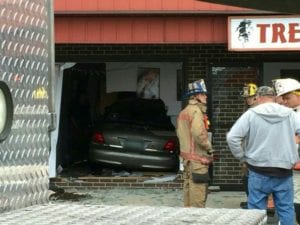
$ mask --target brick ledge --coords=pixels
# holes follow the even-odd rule
[[[103,177],[87,176],[74,178],[70,177],[62,177],[50,178],[50,183],[55,186],[60,188],[67,189],[74,189],[72,188],[81,189],[99,189],[122,188],[130,188],[134,189],[141,188],[149,188],[178,189],[182,189],[183,185],[182,175],[178,174],[175,180],[163,182],[156,182],[151,180],[151,177],[147,176],[129,177]],[[150,182],[145,182],[146,181],[152,181]]]

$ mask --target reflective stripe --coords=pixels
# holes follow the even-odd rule
[[[192,119],[188,114],[184,113],[183,113],[178,116],[178,120],[184,120],[191,121]]]
[[[185,152],[181,152],[180,155],[183,159],[189,160],[196,161],[200,162],[204,164],[210,164],[213,160],[210,158],[205,156],[201,156],[194,154]]]

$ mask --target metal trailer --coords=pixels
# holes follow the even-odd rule
[[[55,115],[54,110],[52,80],[54,65],[53,16],[52,0],[0,0],[0,56],[0,160],[0,212],[8,211],[29,206],[48,202],[48,189],[49,183],[48,164],[50,145],[49,132],[55,128],[54,119]]]
[[[109,224],[116,225],[128,225],[132,224],[137,225],[224,225],[267,225],[267,216],[264,210],[223,209],[203,208],[166,207],[148,206],[128,206],[106,205],[88,205],[76,203],[63,203],[59,204],[38,205],[1,214],[0,220],[0,224],[5,225],[51,225],[53,224],[66,225],[70,224],[75,225],[105,225]]]

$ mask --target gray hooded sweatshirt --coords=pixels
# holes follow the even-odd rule
[[[245,161],[251,165],[259,167],[274,167],[278,168],[291,169],[298,159],[298,155],[297,146],[295,142],[295,132],[300,129],[300,119],[293,110],[284,106],[274,103],[263,103],[247,110],[235,123],[227,135],[227,142],[232,153],[236,158],[242,161]]]

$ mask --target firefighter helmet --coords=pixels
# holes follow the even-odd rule
[[[253,83],[247,83],[249,84],[245,84],[245,87],[244,85],[243,90],[241,94],[242,97],[251,97],[256,95],[257,87],[257,85]]]
[[[277,96],[281,96],[290,92],[291,92],[295,91],[300,90],[300,85],[299,81],[298,81],[294,79],[288,78],[284,78],[286,79],[279,79],[273,80],[273,85],[275,89]]]
[[[202,93],[206,94],[207,92],[206,86],[204,81],[205,80],[202,79],[198,80],[188,84],[188,87],[187,96],[197,95],[196,94]]]

